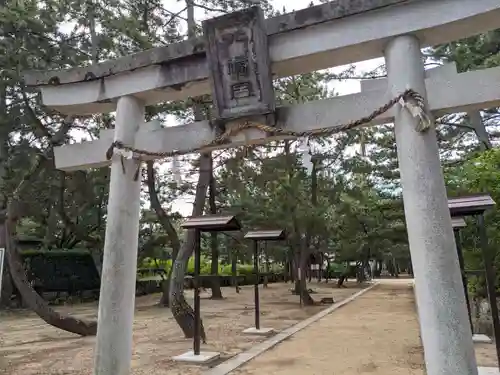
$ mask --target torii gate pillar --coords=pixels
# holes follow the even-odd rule
[[[130,373],[130,365],[132,354],[132,329],[134,316],[137,264],[138,237],[139,233],[141,180],[140,169],[140,160],[122,158],[116,155],[112,157],[107,217],[101,285],[99,302],[97,340],[95,350],[95,360],[94,375],[125,375]],[[137,98],[130,96],[124,96],[118,99],[114,140],[118,140],[128,144],[133,144],[139,125],[143,124],[145,107]]]
[[[477,375],[478,372],[464,294],[449,210],[447,204],[447,196],[439,156],[436,134],[433,127],[425,132],[417,132],[417,120],[405,109],[399,106],[395,110],[395,131],[408,235],[416,287],[416,298],[427,371],[427,375]],[[394,95],[408,88],[412,88],[425,97],[424,69],[419,40],[415,37],[407,35],[394,38],[386,47],[385,56],[387,65],[389,89]]]

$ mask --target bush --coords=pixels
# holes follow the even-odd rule
[[[140,264],[140,269],[152,269],[163,268],[167,274],[172,266],[172,260],[155,260],[151,258],[145,258]],[[209,258],[202,256],[200,262],[200,275],[211,275],[211,261]],[[253,264],[237,264],[237,275],[249,275],[253,273]],[[222,276],[228,276],[232,275],[232,269],[231,264],[218,264],[218,274]],[[188,262],[186,274],[194,274],[194,257],[191,257]],[[283,267],[276,264],[270,266],[269,272],[274,273],[279,273],[283,272]],[[145,277],[145,273],[141,272],[141,277]]]
[[[100,278],[96,266],[92,257],[88,250],[70,250],[59,249],[55,250],[23,250],[20,254],[26,269],[28,278],[32,283],[34,288],[41,293],[45,292],[78,292],[90,290],[95,290],[100,288]]]

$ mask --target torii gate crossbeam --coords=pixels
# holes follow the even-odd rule
[[[419,38],[422,47],[449,42],[491,30],[497,27],[500,16],[500,6],[497,0],[366,0],[361,1],[339,0],[265,20],[268,37],[274,77],[281,77],[313,71],[383,56],[384,45],[395,36],[411,33]],[[194,40],[156,48],[118,59],[90,66],[73,68],[65,71],[27,72],[24,77],[26,84],[40,86],[44,104],[67,114],[88,114],[115,111],[119,96],[133,95],[139,98],[147,105],[211,93],[208,81],[208,70],[203,39],[199,38]]]

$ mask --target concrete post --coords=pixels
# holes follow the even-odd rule
[[[103,263],[98,318],[97,342],[95,349],[95,360],[94,375],[128,375],[130,371],[130,365],[132,353],[132,336],[135,302],[138,236],[139,231],[141,176],[134,182],[134,178],[139,166],[136,160],[121,158],[115,155],[112,160]],[[140,124],[144,123],[144,106],[139,100],[131,96],[119,98],[117,106],[115,133],[115,140],[121,141],[125,144],[133,144],[136,133]]]
[[[467,114],[469,118],[471,124],[474,128],[477,137],[480,143],[480,149],[482,150],[491,149],[492,147],[491,141],[490,141],[488,132],[486,130],[480,111],[472,111]]]
[[[418,120],[411,115],[409,111],[398,105],[395,109],[395,131],[408,235],[416,285],[416,297],[422,338],[428,375],[478,375],[472,339],[472,334],[468,319],[466,306],[450,215],[447,205],[447,196],[440,163],[436,136],[434,128],[422,133],[415,130]],[[400,36],[389,42],[385,51],[388,74],[388,88],[394,97],[411,87],[426,98],[423,61],[418,39],[413,36]]]

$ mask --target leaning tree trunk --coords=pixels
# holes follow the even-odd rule
[[[5,244],[5,252],[7,264],[12,278],[13,283],[21,296],[23,302],[43,320],[47,323],[57,328],[83,336],[95,335],[97,331],[97,322],[81,320],[68,315],[61,314],[50,308],[47,302],[33,290],[27,278],[23,263],[18,253],[12,236],[15,232],[17,222],[23,215],[24,209],[21,198],[29,186],[32,178],[39,175],[47,161],[40,155],[30,170],[24,175],[19,184],[13,192],[11,200],[7,205],[7,209],[0,212],[0,236],[4,237],[0,241]],[[68,128],[66,127],[58,134],[66,134]]]
[[[211,299],[221,299],[223,298],[220,284],[220,280],[218,276],[219,256],[219,251],[218,234],[215,232],[211,232],[211,243],[210,241],[211,248]],[[210,171],[209,200],[210,214],[217,214],[216,199],[216,182],[213,169],[213,159],[211,156],[210,161],[211,162]]]
[[[1,235],[4,236],[6,245],[6,258],[9,269],[11,273],[14,285],[22,296],[23,302],[43,320],[47,323],[57,328],[83,336],[88,336],[95,335],[97,331],[97,322],[83,320],[67,315],[60,314],[51,308],[45,300],[35,292],[28,281],[22,261],[18,253],[13,240],[10,234],[11,232],[12,222],[0,224],[3,228]]]
[[[0,209],[5,209],[7,204],[6,196],[5,193],[6,189],[5,187],[7,171],[7,166],[9,155],[9,130],[12,128],[8,122],[7,92],[7,88],[4,82],[0,82]],[[10,307],[13,294],[15,290],[13,286],[12,280],[6,260],[4,258],[3,270],[0,274],[2,274],[2,280],[0,280],[1,289],[0,292],[0,308]],[[6,247],[5,238],[1,240],[0,247],[4,248]]]
[[[191,306],[187,302],[184,295],[184,279],[189,258],[193,252],[195,245],[195,230],[188,230],[183,244],[172,265],[172,271],[169,294],[170,306],[173,315],[176,321],[182,330],[186,338],[190,338],[194,337],[194,312]],[[199,167],[200,171],[195,196],[195,201],[193,207],[192,216],[199,216],[203,214],[208,187],[210,183],[211,173],[211,154],[204,153],[200,155],[199,162]],[[193,0],[186,0],[187,10],[187,15],[188,37],[191,38],[195,37],[196,31],[196,25],[194,17],[194,4]],[[201,107],[195,104],[193,108],[195,121],[199,121],[204,118]],[[201,335],[204,343],[206,337],[202,321],[200,321]]]
[[[180,249],[180,241],[177,232],[168,215],[161,205],[156,188],[156,179],[153,161],[147,161],[147,180],[148,192],[151,206],[155,212],[162,227],[167,234],[172,250],[171,260],[175,260]],[[160,306],[169,307],[169,288],[173,270],[171,266],[166,279],[162,281],[162,295],[159,304]]]
[[[195,245],[195,234],[194,230],[188,230],[186,236],[185,240],[172,266],[172,275],[170,283],[170,307],[173,315],[176,321],[182,330],[186,338],[192,338],[194,335],[194,312],[191,306],[187,302],[184,295],[184,279],[188,261],[193,252]],[[204,212],[205,200],[211,175],[210,170],[211,156],[208,154],[201,154],[199,164],[200,172],[195,197],[195,201],[193,207],[192,216],[200,216]],[[205,334],[202,322],[201,324],[201,330],[203,341],[205,341]]]

